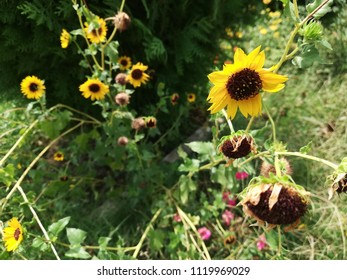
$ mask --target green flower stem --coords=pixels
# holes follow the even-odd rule
[[[136,259],[145,240],[147,236],[149,231],[152,227],[154,223],[160,214],[162,210],[162,208],[161,208],[159,209],[158,209],[154,216],[152,218],[150,222],[147,226],[140,240],[136,246],[135,250],[132,257]]]
[[[259,153],[245,160],[237,165],[237,169],[238,168],[243,165],[246,164],[251,161],[255,159],[263,156],[270,155],[270,152],[269,151],[266,151]]]
[[[220,158],[222,159],[219,159],[216,161],[211,162],[200,167],[199,166],[198,172],[202,170],[208,170],[217,165],[223,161],[224,161],[224,158]]]
[[[176,208],[179,215],[182,221],[183,222],[189,226],[195,234],[200,241],[204,253],[203,257],[207,260],[211,260],[211,258],[208,251],[206,246],[195,226],[193,223],[182,209],[177,205],[176,204]]]
[[[296,35],[302,26],[316,13],[331,0],[325,0],[325,1],[321,3],[318,7],[303,19],[300,23],[296,24],[296,25],[293,31],[292,31],[285,47],[284,54],[283,52],[282,56],[279,61],[274,67],[273,73],[277,72],[284,62],[291,58],[290,54],[288,57],[288,55],[289,51],[294,40]],[[298,12],[297,5],[296,1],[294,0],[294,7],[296,16],[299,18]]]
[[[277,252],[278,256],[281,256],[282,252],[282,243],[281,232],[281,228],[278,224],[277,228],[278,232],[278,250]]]
[[[293,156],[301,157],[307,159],[320,162],[336,170],[338,167],[338,165],[327,160],[317,157],[305,154],[298,152],[275,152],[275,155]]]
[[[222,109],[223,114],[229,126],[231,133],[235,132],[234,131],[234,129],[231,121],[228,117],[226,112],[225,109]]]
[[[8,201],[13,194],[21,184],[24,179],[29,172],[38,161],[48,150],[51,146],[52,146],[63,137],[76,129],[81,126],[84,122],[80,122],[80,123],[66,131],[60,135],[48,144],[35,158],[29,165],[23,173],[11,190],[7,195],[2,204],[0,211],[0,218],[1,216],[3,211]]]
[[[91,72],[93,71],[92,66],[91,66],[89,61],[87,57],[84,52],[76,41],[77,40],[73,40],[73,41],[75,44],[77,48],[84,58],[87,63],[89,68]]]
[[[267,108],[265,106],[265,110],[268,117],[271,123],[272,128],[273,140],[274,143],[277,142],[276,135],[276,127],[274,122]]]
[[[46,239],[50,245],[51,248],[57,260],[60,260],[60,258],[53,244],[50,239],[46,230],[42,224],[41,221],[33,207],[31,206],[29,201],[25,193],[21,187],[21,186],[18,185],[17,188],[23,198],[24,201],[28,206],[33,215],[34,218],[38,224]]]
[[[246,126],[245,132],[248,132],[250,129],[252,125],[255,118],[253,115],[248,123],[247,128]]]

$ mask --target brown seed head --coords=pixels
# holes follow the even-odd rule
[[[118,138],[118,145],[122,146],[126,146],[127,145],[129,141],[127,137],[123,136],[122,136]]]
[[[240,158],[247,156],[250,152],[255,150],[253,138],[252,137],[247,135],[242,135],[244,136],[234,136],[233,138],[225,140],[220,147],[220,151],[227,157],[231,159],[235,159]]]
[[[131,24],[131,20],[129,16],[129,15],[124,12],[118,12],[115,17],[114,20],[114,24],[119,31],[122,32],[127,29],[130,25]]]
[[[121,85],[126,85],[127,81],[127,75],[124,73],[118,73],[115,78],[115,82]]]
[[[127,93],[123,92],[118,93],[115,97],[115,101],[118,105],[123,106],[124,106],[130,103],[129,102],[130,97]]]
[[[276,174],[275,166],[265,161],[263,161],[261,166],[260,175],[264,176],[265,177],[269,177],[270,175],[270,173],[275,174]],[[284,174],[290,175],[293,173],[292,170],[291,166],[287,159],[283,158],[280,158],[279,160],[281,172],[281,175],[286,175]]]
[[[147,117],[145,121],[146,123],[146,127],[149,128],[154,128],[156,127],[157,121],[155,117]]]
[[[135,131],[139,131],[139,130],[146,127],[146,124],[143,117],[138,117],[140,118],[136,118],[132,121],[132,125],[131,125],[133,129],[137,130]]]

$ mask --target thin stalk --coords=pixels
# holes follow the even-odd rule
[[[253,115],[248,123],[247,127],[246,128],[245,132],[248,132],[250,129],[252,125],[255,118]]]
[[[157,210],[157,211],[153,217],[150,222],[147,226],[140,240],[136,246],[136,248],[133,254],[133,258],[137,258],[138,255],[145,240],[147,236],[149,231],[160,214],[162,210],[161,208]]]
[[[317,157],[311,155],[303,154],[299,152],[275,152],[275,155],[295,156],[315,161],[320,162],[334,169],[335,170],[337,169],[338,165],[327,160]]]
[[[21,186],[18,185],[17,188],[23,198],[24,202],[27,203],[28,206],[33,215],[34,218],[38,224],[46,239],[49,243],[52,250],[57,260],[60,260],[60,258],[52,242],[49,237],[47,232],[37,214],[33,207],[31,206],[29,201],[25,193],[21,187]]]
[[[228,117],[226,112],[225,109],[222,109],[223,114],[229,126],[231,133],[235,132],[234,131],[234,129],[231,121]]]
[[[277,140],[276,135],[276,129],[275,124],[267,108],[265,108],[266,113],[271,123],[272,128],[273,140],[274,144]]]

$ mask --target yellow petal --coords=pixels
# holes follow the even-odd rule
[[[246,61],[246,67],[247,67],[252,64],[255,59],[258,55],[260,51],[261,47],[262,46],[258,46],[257,48],[252,51],[252,52],[248,54]]]
[[[267,92],[277,92],[283,89],[286,86],[283,84],[272,84],[264,83],[263,81],[262,89]]]
[[[247,100],[239,100],[241,101],[237,101],[237,103],[241,112],[244,116],[245,117],[247,118],[248,117],[249,107],[249,101]]]
[[[241,48],[237,48],[234,55],[234,63],[244,63],[247,58],[247,54],[246,56],[244,52]]]
[[[264,66],[265,60],[265,55],[264,51],[261,51],[250,64],[248,67],[251,69],[260,70]]]
[[[225,107],[226,107],[228,103],[228,98],[230,97],[226,94],[220,98],[217,102],[213,103],[211,107],[207,110],[210,110],[212,114],[216,113],[221,110]]]
[[[212,102],[216,102],[213,100],[217,100],[215,99],[219,98],[225,94],[227,94],[227,90],[226,90],[225,86],[221,87],[217,86],[213,86],[215,87],[212,87],[208,96],[207,100],[212,100]]]
[[[233,102],[235,101],[231,102],[228,105],[227,110],[227,114],[230,119],[233,119],[235,117],[237,110],[238,107],[237,102]]]
[[[208,75],[208,79],[215,85],[225,85],[228,79],[229,75],[226,71],[216,71],[214,72],[213,72]]]
[[[253,104],[253,115],[251,116],[258,116],[262,109],[262,99],[260,94],[258,94],[252,98]]]
[[[262,70],[258,71],[258,75],[259,74],[262,81],[266,83],[270,83],[272,84],[279,83],[283,83],[287,81],[288,79],[288,77],[283,75],[276,74],[265,70]]]

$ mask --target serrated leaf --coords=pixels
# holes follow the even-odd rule
[[[79,229],[73,228],[67,228],[66,230],[67,234],[67,238],[68,238],[70,244],[74,246],[79,245],[83,242],[86,237],[87,233],[84,231]]]
[[[118,57],[118,49],[119,43],[117,41],[113,41],[109,43],[105,49],[105,54],[109,57],[111,61],[117,61]]]
[[[111,239],[110,237],[101,237],[98,239],[98,243],[100,247],[100,249],[101,249],[105,250],[108,244]]]
[[[311,45],[306,45],[303,49],[300,55],[296,56],[292,61],[292,62],[296,67],[301,68],[307,68],[311,66],[316,61],[320,61],[319,57],[319,53],[315,46]]]
[[[311,151],[312,146],[312,142],[311,140],[308,144],[300,148],[300,153],[306,154],[310,151]]]
[[[71,249],[65,253],[65,256],[68,257],[79,259],[89,259],[91,256],[85,249],[79,246]]]
[[[213,155],[215,154],[215,150],[214,145],[210,142],[206,142],[194,141],[196,142],[185,143],[186,147],[187,146],[193,151],[199,154],[204,154]]]
[[[318,43],[324,47],[332,51],[333,49],[331,45],[327,40],[323,39],[318,42]]]
[[[40,238],[36,237],[33,241],[32,243],[32,247],[37,248],[42,251],[47,251],[45,250],[49,249],[49,245]]]
[[[285,15],[289,17],[294,21],[296,22],[297,20],[295,10],[295,8],[292,2],[288,2],[285,6],[284,11],[284,15]]]
[[[15,179],[14,178],[14,172],[15,168],[14,168],[13,164],[8,164],[6,167],[2,168],[0,168],[0,182],[4,184],[8,187],[10,186]]]
[[[48,232],[52,234],[54,236],[58,236],[59,233],[66,227],[70,220],[70,217],[65,217],[52,224],[48,227]]]
[[[164,244],[164,240],[166,236],[166,233],[162,230],[159,229],[155,230],[151,230],[148,235],[149,239],[150,246],[151,250],[156,251],[160,250],[163,246]]]
[[[199,170],[200,161],[196,159],[194,159],[186,158],[185,162],[181,164],[178,168],[179,171],[182,172],[195,172]]]
[[[80,35],[80,36],[84,36],[84,33],[82,29],[78,29],[70,31],[70,35],[71,34],[75,36]]]
[[[314,17],[314,18],[318,19],[322,17],[327,13],[331,11],[331,7],[329,7],[333,4],[333,0],[331,0],[329,1],[313,15]],[[326,0],[316,0],[306,5],[306,9],[308,13],[310,13],[312,12],[324,2]]]
[[[192,179],[191,177],[183,176],[183,174],[180,178],[179,183],[180,197],[181,201],[183,204],[187,203],[189,198],[189,194],[197,189],[197,187],[195,183]]]
[[[179,146],[177,150],[177,153],[179,157],[183,159],[187,158],[187,154],[182,148],[182,146]]]

